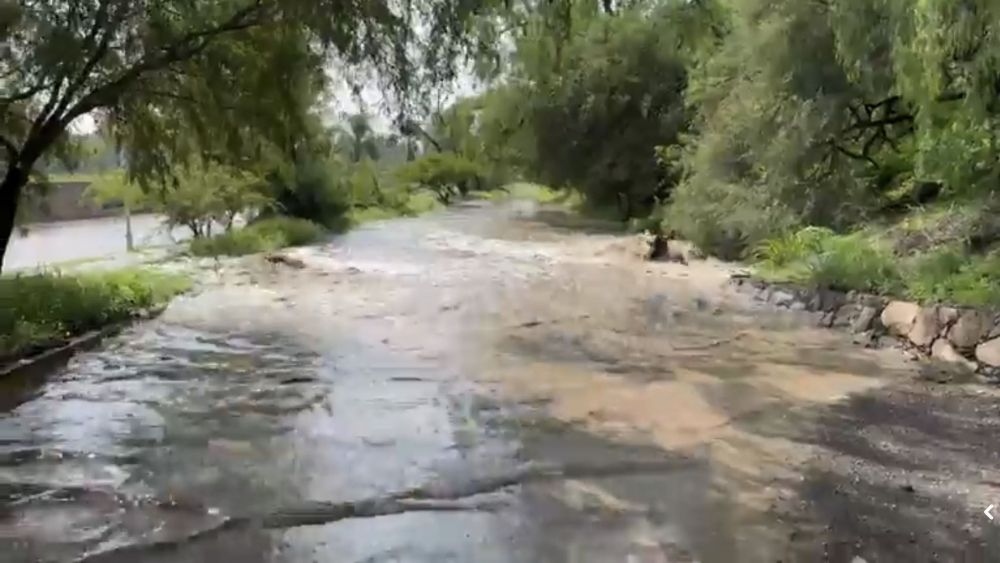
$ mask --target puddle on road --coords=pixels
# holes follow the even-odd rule
[[[687,267],[637,262],[633,242],[598,228],[577,232],[554,211],[519,204],[505,207],[475,206],[426,217],[372,224],[319,247],[291,251],[308,265],[303,271],[271,266],[250,256],[208,273],[201,293],[176,301],[161,319],[135,327],[47,378],[3,394],[9,410],[0,416],[0,551],[8,561],[63,560],[105,552],[89,561],[510,561],[635,562],[817,560],[832,537],[843,554],[883,553],[845,545],[853,533],[878,531],[856,527],[825,531],[815,516],[839,509],[829,485],[847,474],[849,435],[865,412],[831,414],[912,376],[894,352],[856,349],[843,335],[809,328],[808,317],[761,310],[726,288],[726,268],[709,262]],[[495,490],[490,510],[423,512],[286,529],[226,528],[189,543],[187,536],[218,526],[226,517],[264,514],[317,501],[342,501],[389,494],[436,482],[456,490],[539,463],[567,468],[563,477]],[[125,553],[113,549],[164,540],[165,545]],[[663,465],[658,471],[625,471],[642,463]],[[623,471],[595,476],[592,470],[615,466]],[[950,549],[957,533],[934,545]]]

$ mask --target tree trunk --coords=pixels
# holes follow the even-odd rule
[[[12,166],[8,170],[0,186],[0,273],[2,268],[7,249],[14,230],[18,206],[22,190],[28,179],[28,175],[22,170],[16,166]]]
[[[131,221],[131,214],[129,205],[126,204],[124,207],[125,222],[126,230],[126,248],[127,252],[132,252],[134,249],[133,235]]]

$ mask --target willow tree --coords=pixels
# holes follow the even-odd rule
[[[17,209],[32,173],[41,164],[66,152],[71,124],[83,118],[107,122],[125,151],[131,174],[146,175],[162,173],[167,164],[189,156],[209,154],[218,159],[246,154],[246,147],[262,137],[280,146],[295,144],[298,125],[312,118],[307,107],[320,87],[331,62],[372,71],[385,81],[386,91],[408,94],[419,90],[414,84],[416,77],[449,75],[427,69],[448,68],[468,29],[468,20],[484,4],[465,0],[428,0],[343,2],[336,0],[17,0],[0,0],[0,163],[3,167],[0,183],[0,264],[10,238]]]

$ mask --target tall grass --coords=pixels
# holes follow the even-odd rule
[[[118,271],[69,275],[50,273],[0,278],[0,358],[10,358],[62,341],[69,337],[127,319],[141,310],[159,306],[190,286],[189,280],[181,276],[145,270],[131,269]]]

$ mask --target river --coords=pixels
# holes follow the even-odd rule
[[[395,561],[560,562],[988,561],[999,552],[996,530],[980,511],[1000,497],[1000,467],[995,438],[1000,422],[995,389],[972,385],[937,385],[896,350],[865,350],[840,333],[812,328],[808,314],[769,310],[730,288],[726,264],[649,264],[634,257],[634,241],[555,210],[518,202],[501,205],[467,205],[424,217],[371,224],[317,246],[288,251],[306,265],[300,269],[248,257],[208,268],[197,291],[174,302],[160,318],[136,325],[50,374],[9,378],[0,390],[0,561],[361,562]]]

